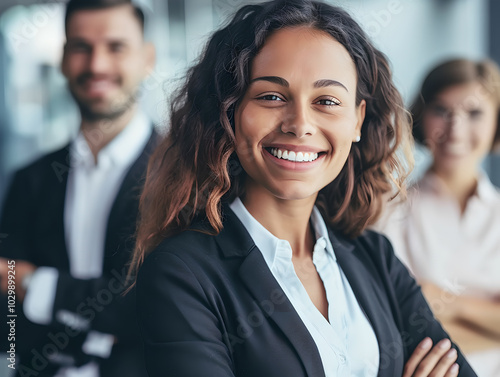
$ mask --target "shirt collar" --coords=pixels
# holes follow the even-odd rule
[[[328,229],[324,220],[318,208],[314,205],[311,217],[311,222],[315,230],[317,242],[316,240],[316,246],[322,238],[325,242],[325,248],[328,254],[330,254],[336,262],[336,256],[332,245],[330,241]]]
[[[91,167],[95,165],[94,158],[86,140],[81,131],[80,131],[75,139],[72,143],[70,147],[70,156],[71,166],[74,167],[78,166]]]
[[[491,182],[486,173],[482,170],[479,170],[478,179],[476,191],[474,197],[476,197],[482,202],[487,203],[491,203],[492,200],[496,200],[498,196],[498,190]],[[427,171],[420,181],[417,185],[417,190],[431,191],[439,195],[447,195],[447,189],[440,177],[431,171]]]
[[[152,128],[151,123],[148,118],[142,111],[138,110],[128,125],[99,152],[97,158],[97,164],[108,163],[114,166],[123,166],[127,165],[136,159],[138,154],[141,152],[152,132]],[[71,161],[72,166],[79,166],[93,167],[96,165],[91,151],[86,139],[80,130],[70,149]]]
[[[491,201],[498,200],[499,192],[498,187],[494,186],[485,172],[481,171],[479,175],[477,189],[477,195],[482,202],[491,203]]]
[[[289,245],[287,240],[282,240],[272,234],[250,214],[239,198],[236,198],[229,206],[243,224],[257,247],[261,252],[269,268],[272,269],[279,248],[283,248],[283,242]],[[314,252],[322,248],[336,260],[335,254],[329,238],[328,230],[324,221],[316,205],[313,209],[310,220],[315,232],[316,240]]]

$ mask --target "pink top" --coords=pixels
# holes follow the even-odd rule
[[[500,192],[484,174],[479,179],[476,194],[470,198],[462,215],[459,205],[450,195],[440,178],[428,171],[423,178],[408,191],[408,199],[405,203],[392,206],[377,226],[378,230],[386,234],[392,243],[396,254],[404,262],[419,281],[429,281],[454,294],[464,294],[487,298],[500,298]],[[479,377],[500,377],[500,348],[494,350],[466,355]]]

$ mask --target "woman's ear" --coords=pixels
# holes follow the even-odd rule
[[[355,129],[355,133],[353,137],[353,142],[359,142],[361,138],[361,129],[365,118],[366,112],[366,102],[365,100],[361,100],[360,104],[357,106],[356,111],[357,123]]]
[[[495,153],[500,153],[500,107],[497,112],[497,126],[492,145],[491,151]]]

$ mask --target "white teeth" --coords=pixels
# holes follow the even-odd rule
[[[318,153],[298,152],[290,151],[286,150],[282,151],[281,149],[275,148],[271,148],[271,152],[276,158],[283,159],[295,162],[312,162],[318,158]]]

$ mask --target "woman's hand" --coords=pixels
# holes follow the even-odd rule
[[[451,343],[449,339],[443,339],[432,348],[432,340],[428,337],[423,340],[419,344],[404,367],[403,377],[454,377],[458,376],[459,370],[459,366],[455,362],[457,358],[457,351],[451,347]]]

